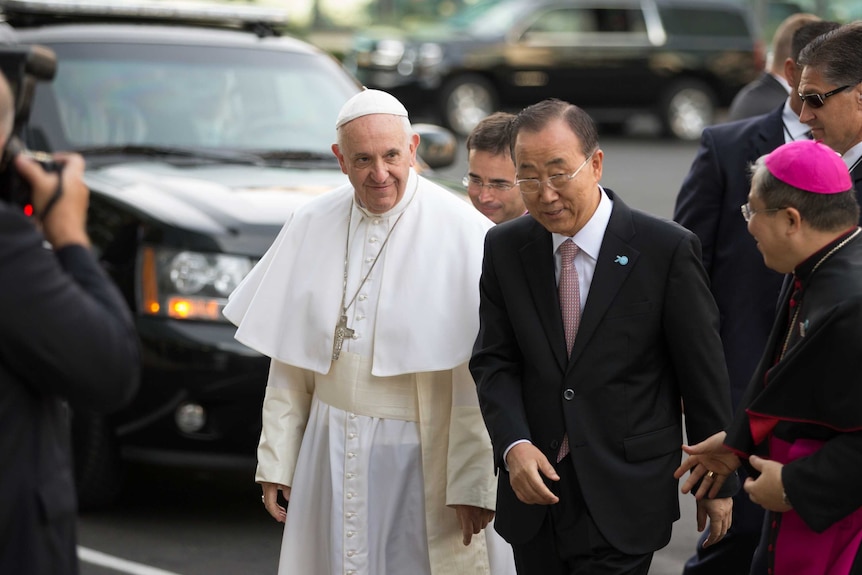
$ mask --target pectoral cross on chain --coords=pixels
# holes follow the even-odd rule
[[[336,360],[339,358],[345,337],[352,338],[355,333],[353,329],[347,327],[347,316],[342,314],[336,326],[333,347],[332,360]]]

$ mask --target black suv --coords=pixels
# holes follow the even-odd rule
[[[703,0],[498,0],[481,2],[458,13],[438,26],[428,26],[409,35],[386,29],[358,34],[345,62],[363,84],[393,92],[413,111],[430,112],[459,134],[466,135],[481,118],[498,109],[522,107],[552,96],[580,105],[601,123],[622,123],[639,113],[649,112],[659,117],[667,134],[688,140],[699,138],[702,128],[712,123],[717,108],[728,105],[739,88],[757,76],[763,64],[763,48],[757,40],[748,6]]]
[[[3,0],[0,5],[17,43],[46,45],[57,54],[56,78],[37,85],[27,136],[28,147],[46,151],[71,150],[83,153],[87,162],[86,180],[91,190],[89,232],[100,260],[125,296],[135,316],[143,353],[140,393],[129,408],[103,418],[80,412],[73,413],[73,436],[80,503],[85,508],[109,502],[118,492],[122,458],[188,465],[246,465],[253,462],[260,431],[260,413],[269,360],[233,340],[235,329],[220,314],[230,293],[270,245],[291,211],[309,199],[347,181],[329,147],[335,139],[334,121],[342,104],[361,88],[354,78],[331,56],[299,40],[274,33],[284,21],[280,12],[220,5],[177,11],[167,3],[119,4],[107,0],[99,10],[96,2],[77,4],[88,11],[63,13],[56,2]],[[454,138],[450,133],[451,150],[439,142],[439,130],[428,128],[444,164],[454,156]]]

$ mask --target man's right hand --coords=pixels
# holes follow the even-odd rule
[[[542,479],[542,475],[554,481],[558,481],[560,479],[554,468],[544,454],[531,443],[523,442],[515,445],[510,449],[506,457],[506,463],[509,469],[510,483],[519,500],[527,504],[542,504],[546,505],[558,503],[559,498],[550,491]]]
[[[679,479],[689,470],[690,475],[681,488],[681,492],[685,494],[697,487],[696,497],[699,501],[705,497],[716,498],[724,481],[742,464],[736,454],[722,444],[726,436],[726,432],[720,431],[697,444],[689,446],[683,444],[682,449],[688,455],[674,472],[674,478]]]
[[[62,154],[58,153],[53,156],[56,163],[62,166],[62,172],[46,172],[39,163],[20,154],[15,158],[15,167],[22,178],[28,182],[32,190],[32,201],[35,214],[40,221],[43,234],[50,244],[56,249],[71,244],[78,244],[89,247],[90,243],[86,230],[86,221],[89,198],[89,191],[83,179],[85,161],[81,155],[69,153]],[[57,190],[60,176],[62,177],[63,189],[62,194],[44,217],[41,216]]]
[[[282,523],[286,522],[286,508],[279,505],[277,500],[278,490],[282,491],[282,495],[285,500],[289,501],[291,491],[290,487],[284,485],[273,483],[261,483],[262,489],[262,498],[265,508],[273,518]]]

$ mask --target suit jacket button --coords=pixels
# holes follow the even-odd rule
[[[570,388],[567,389],[563,391],[563,398],[568,401],[573,399],[575,395],[575,392]]]
[[[559,441],[557,440],[552,440],[550,444],[551,449],[553,450],[557,450],[559,447]]]

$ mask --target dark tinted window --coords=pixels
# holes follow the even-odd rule
[[[745,18],[739,12],[722,10],[660,7],[660,14],[667,35],[686,36],[710,36],[744,38],[751,37]]]
[[[564,9],[548,11],[541,15],[530,28],[530,33],[543,32],[624,33],[644,31],[645,27],[641,10],[625,9],[586,8],[584,9]]]

